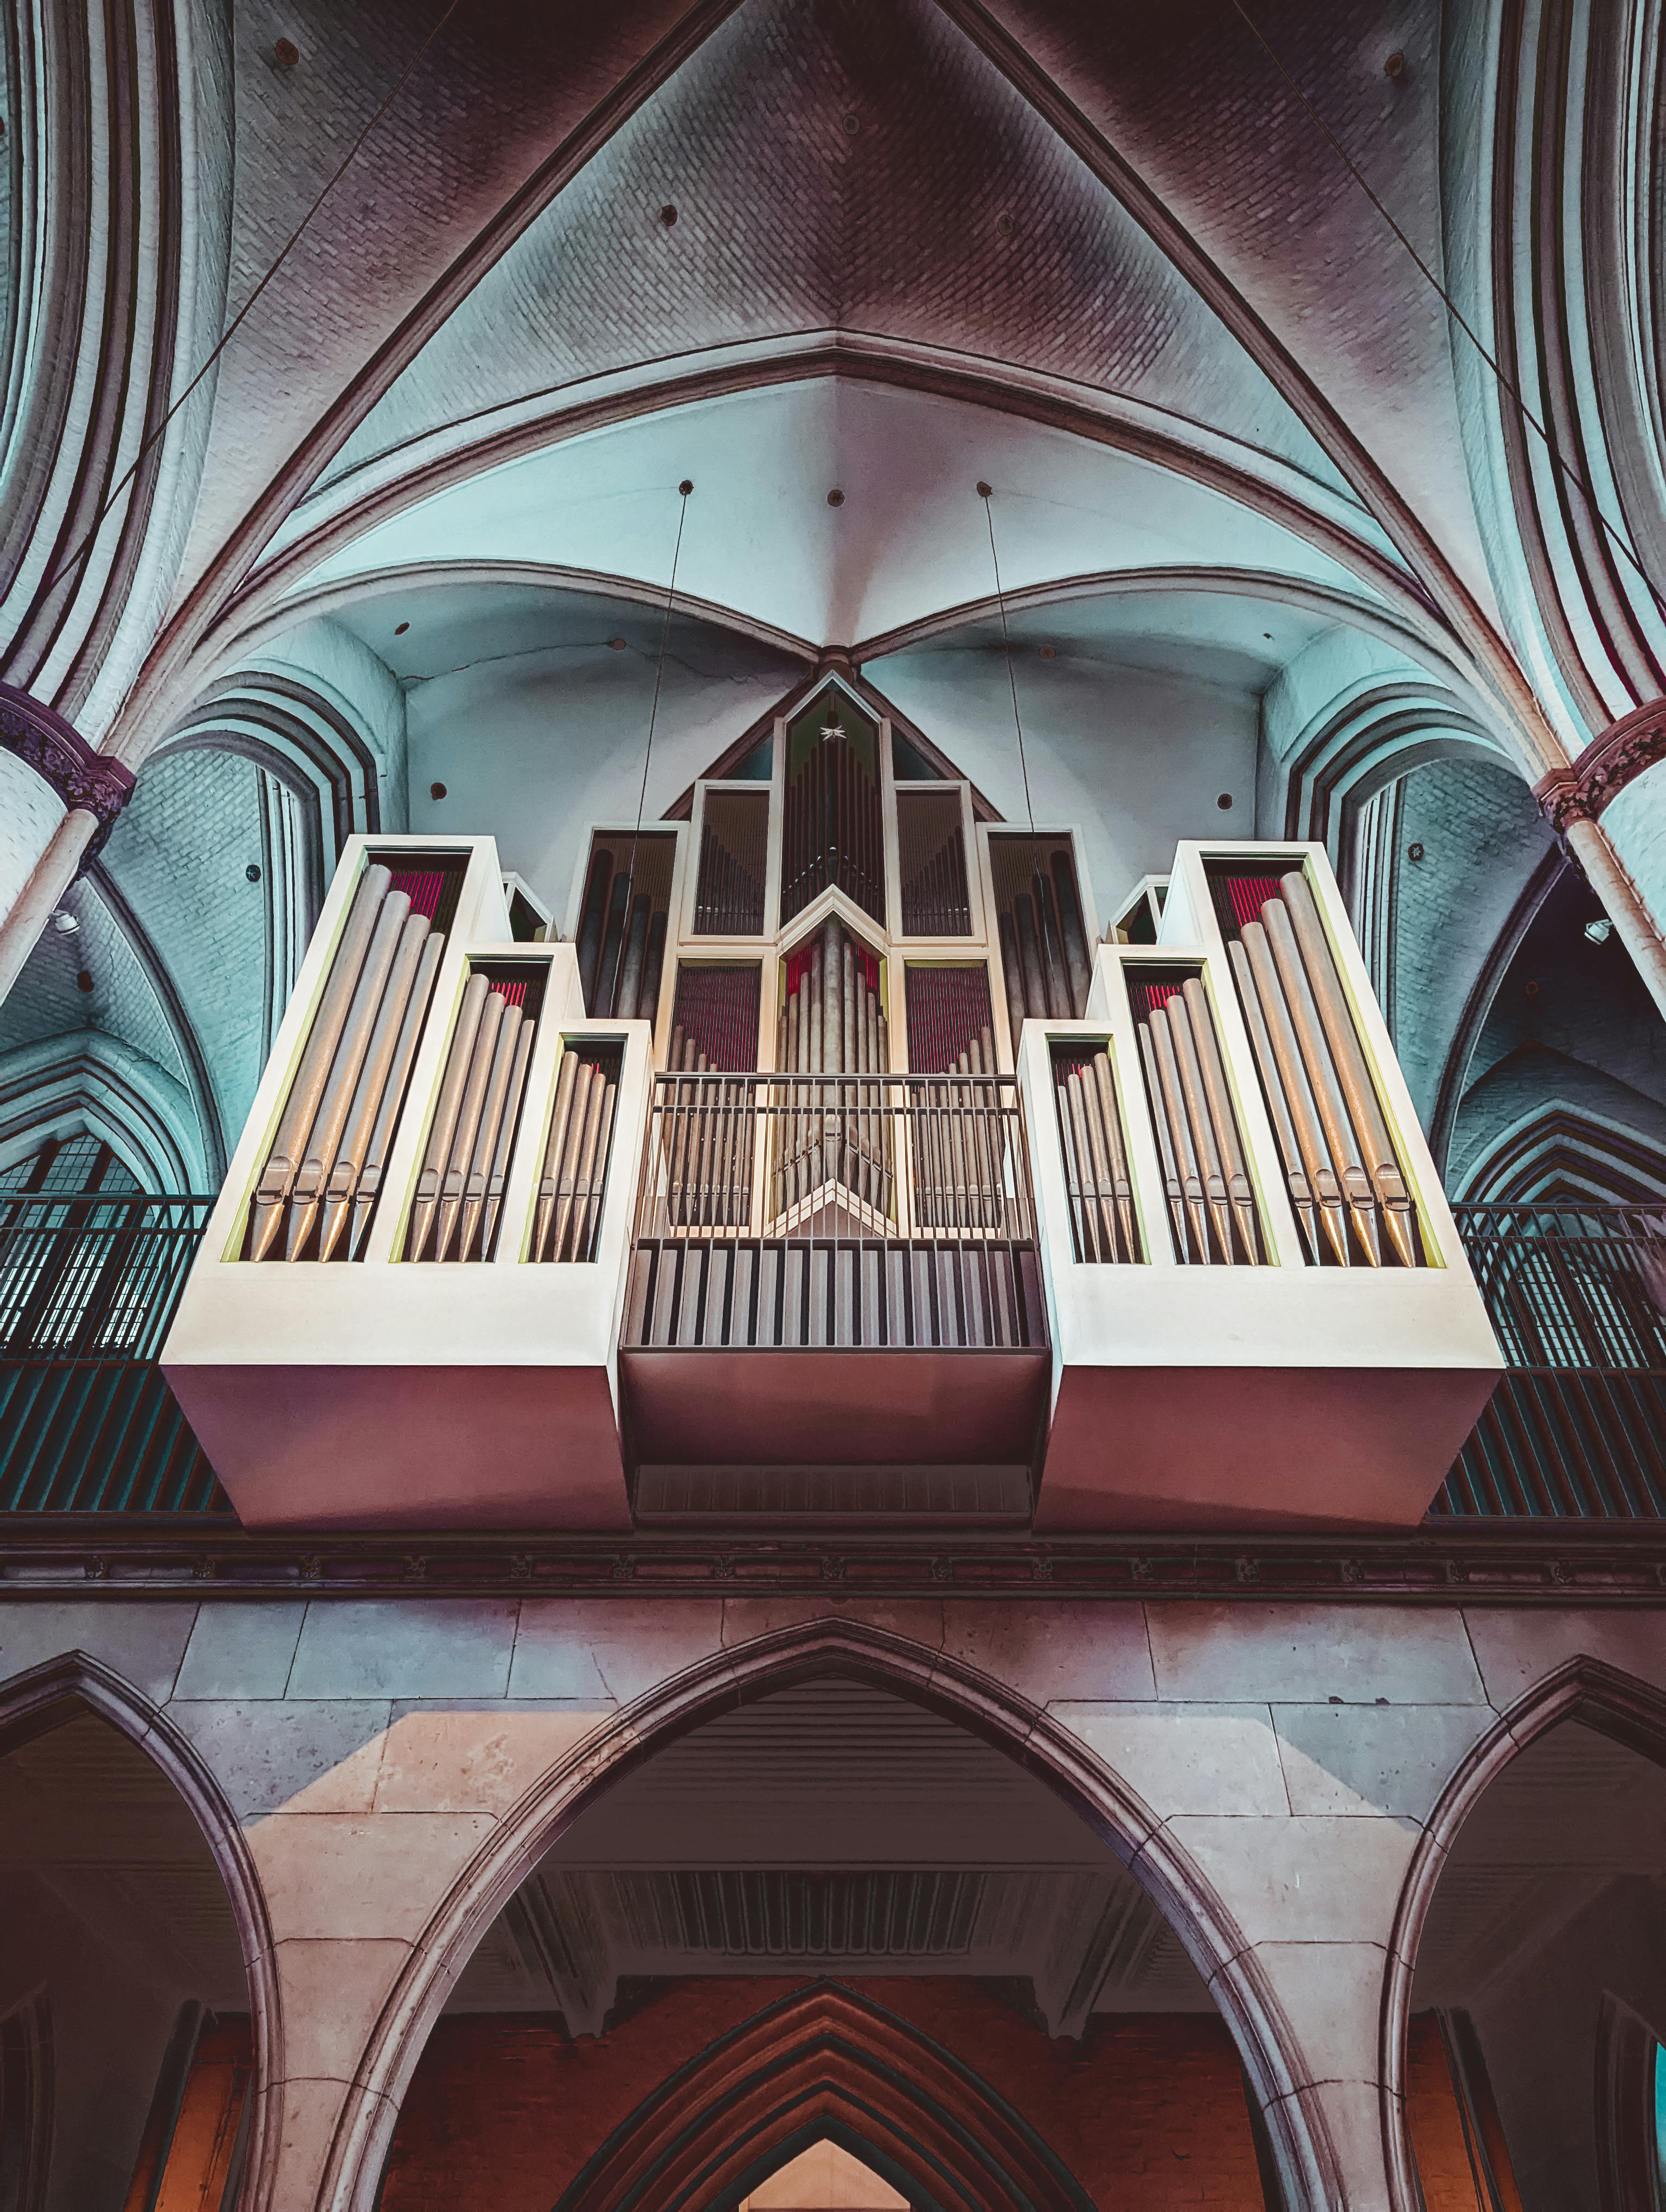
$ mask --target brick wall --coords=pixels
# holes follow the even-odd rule
[[[601,2037],[573,2042],[551,2015],[456,2015],[440,2021],[410,2088],[393,2147],[380,2212],[547,2212],[594,2151],[673,2070],[795,1985],[784,1980],[710,1979],[665,1984]],[[1103,2015],[1079,2043],[1051,2039],[1000,1998],[970,1982],[922,1979],[853,1983],[866,1997],[905,2018],[976,2072],[1034,2129],[1093,2199],[1129,2212],[1164,2212],[1183,2206],[1261,2207],[1262,2197],[1238,2060],[1224,2025],[1215,2015]]]

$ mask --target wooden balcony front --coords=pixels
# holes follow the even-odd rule
[[[620,1345],[621,1399],[639,1520],[663,1522],[733,1516],[1027,1522],[1044,1421],[1050,1358],[1025,1134],[1012,1079],[996,1076],[770,1076],[702,1073],[658,1077],[650,1113]]]

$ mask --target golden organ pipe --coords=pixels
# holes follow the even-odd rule
[[[390,870],[379,865],[367,868],[356,889],[314,1020],[253,1200],[251,1258],[261,1260],[274,1241],[319,1105],[384,896],[392,881]]]
[[[321,1206],[319,1230],[319,1259],[330,1260],[349,1218],[383,1099],[388,1090],[410,994],[422,964],[423,948],[432,932],[425,916],[408,914],[401,930],[394,960],[380,1001],[368,1051],[364,1056],[344,1129],[338,1141]]]
[[[575,1261],[584,1256],[592,1181],[596,1164],[604,1101],[611,1090],[599,1067],[593,1067],[587,1097],[584,1130],[571,1207],[566,1224],[567,1235],[564,1256]]]
[[[1109,1261],[1121,1257],[1107,1138],[1102,1125],[1099,1097],[1091,1063],[1072,1072],[1072,1081],[1079,1101],[1082,1126],[1086,1142],[1087,1158],[1083,1165],[1092,1176],[1094,1241],[1099,1255]]]
[[[560,1261],[565,1256],[568,1232],[578,1188],[585,1132],[589,1117],[592,1088],[600,1083],[599,1069],[579,1061],[558,1176],[550,1256],[550,1261]]]
[[[397,1114],[415,1057],[444,949],[444,939],[439,932],[431,930],[423,945],[416,980],[404,1007],[388,1074],[381,1091],[354,1196],[350,1258],[359,1257],[374,1208]]]
[[[1207,1203],[1183,1091],[1169,1018],[1168,1006],[1155,1009],[1150,1018],[1164,1100],[1188,1218],[1202,1265],[1210,1263]]]

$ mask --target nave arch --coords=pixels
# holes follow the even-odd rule
[[[520,1885],[581,1816],[692,1730],[776,1693],[831,1677],[866,1685],[945,1719],[1011,1758],[1058,1798],[1131,1869],[1201,1975],[1235,2043],[1245,2077],[1263,2115],[1289,2207],[1319,2207],[1340,2201],[1339,2156],[1295,2030],[1228,1908],[1203,1873],[1136,1793],[1055,1718],[973,1666],[883,1627],[824,1617],[766,1632],[693,1664],[656,1685],[553,1765],[497,1824],[433,1912],[378,2014],[331,2144],[317,2203],[337,2212],[368,2212],[375,2201],[404,2099],[443,2006],[482,1940]]]
[[[128,2202],[131,2175],[146,2169],[155,2188],[177,2148],[181,2169],[199,2155],[220,2183],[240,2172],[240,2204],[268,2203],[274,2179],[278,2118],[264,2087],[281,2068],[282,2020],[266,1903],[246,1840],[210,1767],[170,1718],[106,1663],[75,1650],[15,1674],[0,1687],[0,1806],[7,1838],[0,1881],[11,1914],[0,2011],[27,2001],[40,2022],[48,2055],[40,2097],[38,2160],[24,2201],[31,2212],[86,2212]],[[201,2073],[219,2010],[247,2018],[229,2039],[244,2056]],[[197,2126],[229,2081],[224,2127],[201,2142],[180,2130]],[[105,2014],[114,2039],[100,2046],[97,2022]],[[31,1875],[30,1851],[38,1854],[44,1881]],[[169,2188],[184,2186],[184,2171],[168,2172]]]
[[[1533,2212],[1627,2212],[1657,2202],[1644,2161],[1658,2154],[1639,2116],[1652,2078],[1653,2043],[1666,2035],[1666,1956],[1655,1929],[1662,1866],[1661,1824],[1613,1821],[1602,1792],[1643,1784],[1656,1814],[1666,1802],[1666,1691],[1605,1659],[1578,1651],[1553,1668],[1498,1716],[1463,1754],[1421,1826],[1401,1890],[1389,1946],[1382,2016],[1382,2125],[1395,2212],[1415,2212],[1423,2203],[1408,2110],[1409,2039],[1414,2013],[1438,2016],[1449,2063],[1472,2089],[1473,2150],[1483,2165],[1499,2154],[1514,2166],[1507,2200]],[[1511,1937],[1523,1962],[1502,1956],[1482,1887],[1499,1868],[1476,1819],[1497,1809],[1502,1785],[1522,1793],[1514,1815],[1518,1837],[1524,1808],[1542,1824],[1513,1872],[1539,1883],[1514,1904]],[[1470,1960],[1446,1967],[1444,1987],[1429,1949],[1460,1918],[1470,1925]],[[1510,2015],[1553,2063],[1533,2081],[1499,2026]],[[1462,1883],[1443,1930],[1436,1916],[1445,1876]],[[1622,1882],[1633,1859],[1632,1895],[1604,1900],[1597,1884]],[[1481,2029],[1467,2006],[1450,2008],[1474,1982]],[[1535,2104],[1542,2107],[1548,2142],[1532,2139]],[[1654,1889],[1652,1912],[1636,1891],[1637,1868]],[[1559,1815],[1576,1836],[1572,1848],[1553,1831]],[[1574,1892],[1572,1904],[1552,1893],[1556,1880]],[[1630,1978],[1619,1990],[1604,1978],[1612,1971]]]

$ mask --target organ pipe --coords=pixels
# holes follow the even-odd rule
[[[1078,1258],[1091,1262],[1133,1262],[1140,1257],[1134,1219],[1132,1182],[1108,1051],[1099,1048],[1081,1063],[1065,1052],[1055,1055],[1054,1077],[1067,1184]]]
[[[586,1262],[594,1259],[617,1101],[617,1058],[568,1046],[562,1056],[535,1208],[530,1259],[537,1262]]]
[[[252,1260],[361,1257],[386,1152],[429,1005],[443,945],[443,933],[412,908],[406,891],[392,890],[391,870],[379,864],[366,868],[355,892],[312,1026],[254,1196],[249,1250]]]
[[[1292,1205],[1312,1259],[1349,1265],[1357,1249],[1371,1266],[1418,1264],[1414,1212],[1318,909],[1303,875],[1292,871],[1261,905],[1259,921],[1246,921],[1228,951],[1282,1158]]]
[[[1136,1027],[1177,1253],[1183,1263],[1259,1265],[1262,1257],[1258,1220],[1247,1159],[1205,985],[1195,975],[1170,983],[1148,981],[1135,984]]]

